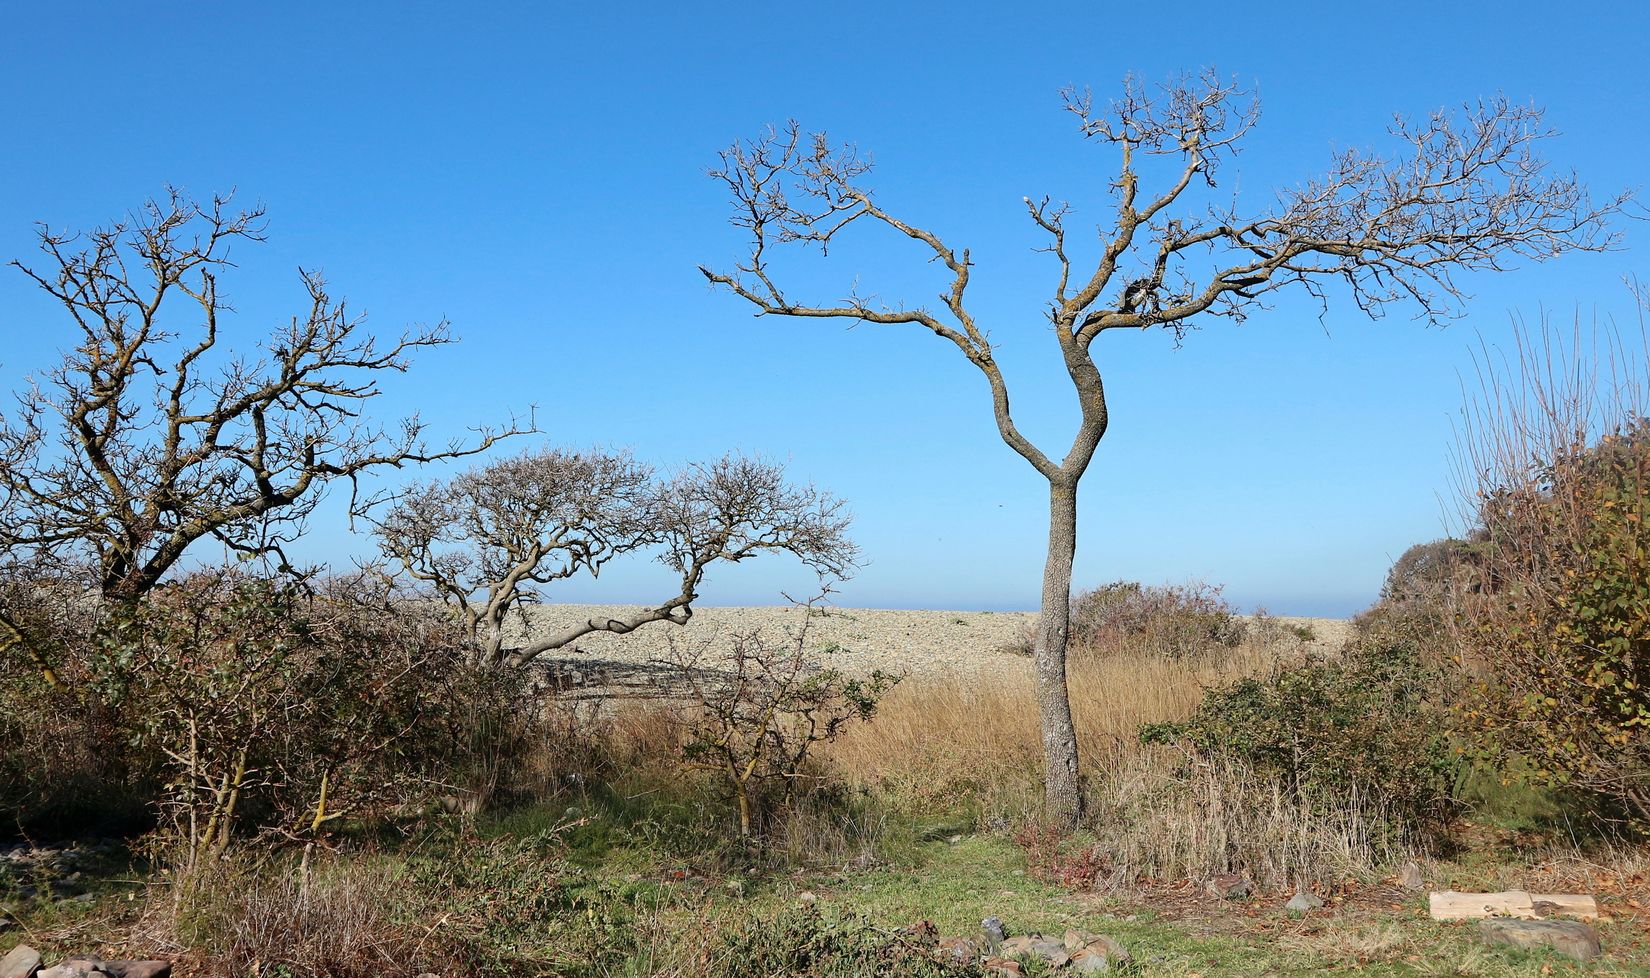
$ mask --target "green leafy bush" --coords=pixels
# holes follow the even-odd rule
[[[1593,797],[1602,808],[1650,826],[1650,527],[1650,419],[1634,416],[1590,444],[1580,438],[1538,463],[1527,479],[1487,491],[1480,510],[1484,587],[1468,606],[1470,627],[1465,632],[1467,664],[1479,678],[1462,710],[1463,725],[1479,752],[1502,764],[1511,756],[1524,760],[1536,782]]]
[[[1145,725],[1141,738],[1148,743],[1176,743],[1199,755],[1239,760],[1261,774],[1277,777],[1297,797],[1364,797],[1417,827],[1440,828],[1454,811],[1453,788],[1457,767],[1446,727],[1446,704],[1440,700],[1444,674],[1426,665],[1414,644],[1378,630],[1364,635],[1340,658],[1319,658],[1211,690],[1193,716],[1184,722]]]

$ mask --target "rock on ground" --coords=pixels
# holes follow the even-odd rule
[[[1531,920],[1507,918],[1492,918],[1479,921],[1479,935],[1486,943],[1507,945],[1523,948],[1550,948],[1563,955],[1582,962],[1590,961],[1601,953],[1601,946],[1597,933],[1591,926],[1577,921]]]
[[[33,978],[41,965],[41,957],[38,951],[26,945],[19,944],[0,959],[0,978]]]

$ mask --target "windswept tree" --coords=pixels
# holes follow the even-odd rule
[[[17,397],[16,411],[0,416],[0,552],[44,554],[56,561],[88,564],[105,598],[131,604],[155,586],[196,543],[210,539],[240,554],[286,561],[283,547],[299,534],[327,486],[378,470],[477,453],[521,429],[480,430],[470,443],[428,444],[425,424],[415,416],[385,427],[363,416],[384,374],[406,372],[415,351],[451,342],[447,323],[412,328],[388,343],[377,339],[316,272],[299,271],[305,298],[302,310],[269,332],[256,351],[229,348],[237,330],[221,282],[233,245],[264,240],[264,210],[231,210],[226,196],[199,204],[174,189],[123,221],[78,235],[40,228],[41,268],[12,262],[63,308],[73,346]],[[25,642],[13,617],[0,610],[0,642]]]
[[[871,161],[793,123],[725,149],[710,174],[729,192],[733,224],[749,236],[749,252],[728,271],[700,268],[708,280],[752,304],[759,315],[855,321],[928,330],[960,353],[985,379],[998,434],[1047,482],[1050,516],[1035,657],[1046,765],[1046,801],[1050,815],[1070,824],[1081,812],[1078,750],[1067,696],[1065,664],[1080,482],[1107,428],[1109,411],[1094,342],[1105,331],[1162,328],[1180,336],[1216,316],[1239,321],[1285,289],[1301,290],[1326,304],[1334,290],[1373,318],[1401,302],[1431,322],[1449,318],[1465,297],[1458,279],[1461,272],[1504,269],[1517,258],[1539,261],[1574,250],[1600,250],[1612,244],[1604,223],[1626,198],[1594,203],[1573,175],[1552,173],[1537,151],[1548,136],[1540,110],[1499,98],[1393,126],[1394,154],[1351,149],[1332,156],[1327,171],[1251,207],[1214,195],[1215,179],[1258,120],[1258,102],[1233,84],[1208,71],[1152,89],[1130,78],[1120,99],[1097,106],[1086,91],[1066,90],[1062,98],[1082,137],[1112,152],[1117,168],[1094,256],[1068,236],[1069,203],[1026,196],[1024,206],[1054,264],[1054,285],[1042,312],[1077,400],[1077,430],[1064,448],[1047,451],[1022,433],[1011,414],[1008,383],[995,359],[989,324],[975,318],[968,296],[973,267],[969,252],[884,207],[867,182]],[[846,233],[876,229],[911,239],[920,256],[944,268],[949,276],[936,305],[878,303],[855,292],[834,301],[796,295],[771,263],[778,248],[818,246],[822,255]]]
[[[547,448],[491,463],[446,482],[434,482],[396,499],[375,521],[380,550],[400,570],[435,593],[458,612],[483,665],[519,667],[594,632],[624,634],[657,621],[686,625],[707,572],[717,562],[735,563],[766,553],[788,553],[824,578],[839,579],[851,572],[858,553],[846,534],[850,518],[842,502],[813,487],[788,484],[781,464],[731,455],[708,464],[694,464],[662,480],[627,452],[577,451]],[[584,573],[595,577],[612,558],[647,549],[679,577],[679,590],[659,602],[622,618],[593,618],[515,648],[506,645],[506,624],[511,611],[540,598],[544,586]]]

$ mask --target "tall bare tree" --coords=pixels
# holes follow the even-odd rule
[[[1048,482],[1050,522],[1035,653],[1046,766],[1048,813],[1070,824],[1081,815],[1079,755],[1067,697],[1065,664],[1079,485],[1108,426],[1108,406],[1093,343],[1102,332],[1162,327],[1180,336],[1206,318],[1242,319],[1281,289],[1299,288],[1325,303],[1333,286],[1373,318],[1400,301],[1433,322],[1449,317],[1464,297],[1455,277],[1464,270],[1501,270],[1514,258],[1541,260],[1574,250],[1602,250],[1614,241],[1603,225],[1626,197],[1595,203],[1572,175],[1550,173],[1537,150],[1547,136],[1540,110],[1498,98],[1391,127],[1400,151],[1391,157],[1356,149],[1335,154],[1323,175],[1278,191],[1271,202],[1247,211],[1208,192],[1258,118],[1258,102],[1234,84],[1207,70],[1152,89],[1130,77],[1120,99],[1098,107],[1085,90],[1061,93],[1083,137],[1114,152],[1118,172],[1107,188],[1114,203],[1099,229],[1099,254],[1087,265],[1074,260],[1068,247],[1069,204],[1024,197],[1024,205],[1055,264],[1055,284],[1043,312],[1077,399],[1078,427],[1062,458],[1036,445],[1018,429],[986,325],[975,318],[966,299],[973,265],[969,253],[884,208],[865,181],[872,164],[853,150],[791,123],[725,149],[710,174],[729,191],[733,224],[749,234],[749,253],[728,272],[700,267],[707,279],[749,302],[760,315],[857,321],[926,329],[958,350],[986,379],[998,434]],[[950,273],[938,307],[878,304],[855,293],[826,303],[797,298],[778,281],[770,260],[781,246],[818,246],[822,256],[843,233],[873,227],[905,237]]]
[[[105,598],[133,602],[157,584],[196,542],[208,538],[244,555],[285,558],[282,547],[297,536],[328,485],[376,470],[478,453],[524,427],[480,431],[470,444],[429,445],[416,415],[388,429],[362,417],[382,375],[407,371],[415,351],[451,342],[447,323],[410,329],[392,342],[379,342],[315,272],[299,271],[306,298],[303,310],[267,335],[256,354],[226,350],[224,340],[235,332],[219,278],[236,243],[262,241],[263,209],[231,211],[226,196],[201,204],[172,189],[125,220],[81,234],[39,230],[43,269],[12,262],[64,309],[75,345],[31,387],[19,393],[16,412],[0,418],[0,551],[30,551],[89,564]],[[11,617],[0,612],[6,645],[24,640]]]
[[[519,667],[596,631],[623,634],[656,622],[686,625],[708,569],[718,562],[736,563],[765,553],[788,553],[827,580],[850,573],[858,553],[846,534],[850,518],[842,502],[816,488],[787,483],[781,464],[731,454],[710,464],[694,464],[663,480],[625,452],[541,449],[489,464],[444,483],[438,481],[396,500],[375,522],[380,549],[391,561],[458,611],[483,665]],[[658,559],[680,577],[677,593],[623,617],[594,617],[516,647],[505,646],[505,628],[510,611],[537,600],[544,586],[585,572],[595,577],[611,559],[643,549],[656,550]]]

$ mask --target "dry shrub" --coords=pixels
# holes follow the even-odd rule
[[[166,883],[152,887],[135,939],[162,952],[196,954],[199,970],[207,975],[240,976],[282,975],[345,978],[417,974],[423,954],[419,932],[397,917],[395,896],[404,886],[387,867],[364,860],[341,860],[313,872],[301,871],[285,859],[255,860],[243,851],[233,858],[197,862],[193,869]]]
[[[1408,840],[1379,802],[1353,790],[1305,795],[1291,791],[1280,781],[1231,760],[1193,760],[1167,749],[1146,749],[1125,757],[1097,784],[1092,797],[1093,852],[1108,870],[1104,882],[1126,886],[1138,881],[1200,880],[1226,871],[1246,874],[1261,886],[1276,889],[1374,876],[1379,868],[1409,854]]]
[[[1149,586],[1134,582],[1118,581],[1075,596],[1071,608],[1070,633],[1074,655],[1105,655],[1145,651],[1169,657],[1200,655],[1239,645],[1245,637],[1247,626],[1222,596],[1222,588],[1198,581],[1180,585]]]
[[[732,798],[742,839],[764,830],[794,805],[800,794],[826,786],[811,762],[818,750],[874,717],[880,700],[899,683],[901,677],[876,670],[862,677],[814,664],[807,639],[811,613],[793,634],[777,640],[756,632],[733,634],[730,656],[715,656],[707,645],[672,641],[666,660],[685,699],[679,722],[687,735],[681,747],[682,765],[715,778]]]
[[[132,757],[127,730],[118,711],[96,697],[81,698],[70,691],[91,681],[92,662],[85,656],[64,656],[56,637],[89,635],[95,628],[97,603],[84,576],[39,561],[0,565],[0,614],[28,634],[30,643],[0,641],[0,789],[0,831],[15,829],[25,835],[51,838],[84,833],[108,833],[139,827],[152,817],[148,807],[158,784],[157,767]]]
[[[132,952],[189,956],[189,973],[235,978],[369,978],[426,973],[498,976],[531,973],[562,973],[554,965],[591,962],[623,953],[622,943],[611,939],[624,908],[600,892],[582,896],[575,888],[584,883],[563,859],[564,851],[554,830],[527,838],[434,837],[390,857],[370,851],[335,853],[312,846],[299,854],[238,847],[211,860],[174,859],[179,868],[150,886],[128,941]]]

